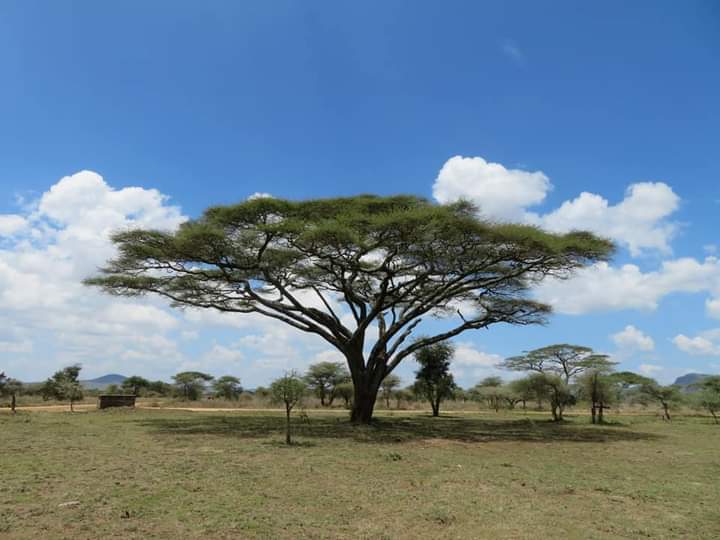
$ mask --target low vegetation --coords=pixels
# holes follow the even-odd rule
[[[194,413],[164,410],[114,410],[79,413],[36,413],[0,414],[0,431],[3,435],[3,480],[0,484],[0,537],[10,540],[56,538],[379,538],[402,539],[471,538],[717,538],[720,534],[720,456],[717,451],[720,433],[710,417],[673,416],[672,424],[653,416],[615,416],[612,425],[591,425],[587,416],[567,413],[565,423],[552,422],[545,414],[525,411],[448,414],[433,419],[428,413],[379,412],[377,425],[355,426],[320,408],[303,420],[293,419],[294,446],[283,445],[286,418],[283,412]]]

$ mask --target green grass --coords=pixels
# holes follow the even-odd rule
[[[626,417],[616,426],[591,426],[583,416],[558,426],[537,415],[527,418],[520,413],[452,415],[434,419],[420,414],[381,416],[377,426],[356,429],[339,416],[310,411],[310,421],[296,425],[297,446],[283,446],[281,414],[235,411],[226,413],[155,410],[112,410],[73,414],[32,412],[0,415],[2,450],[0,477],[0,538],[16,539],[151,538],[549,538],[720,538],[720,428],[705,418],[679,417],[671,425],[650,417]],[[80,505],[59,507],[69,501],[80,501]]]

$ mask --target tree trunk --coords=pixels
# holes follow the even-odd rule
[[[522,401],[522,408],[524,412],[526,409],[526,401],[524,398]]]
[[[720,422],[714,410],[712,409],[710,409],[710,412],[714,419],[716,424],[720,424]]]
[[[559,419],[557,411],[557,407],[555,404],[551,404],[551,408],[552,416],[554,421],[558,421]]]
[[[599,413],[598,422],[601,424],[605,423],[604,422],[604,407],[605,409],[604,403],[600,402],[599,405]]]
[[[669,412],[669,408],[667,404],[666,403],[662,403],[663,407],[665,418],[667,421],[671,421],[671,418]]]
[[[70,400],[70,411],[73,412],[74,412],[74,408],[73,406],[74,402],[72,398]]]
[[[290,417],[291,413],[291,409],[290,407],[286,405],[286,442],[287,446],[292,444],[291,439],[291,422]]]
[[[14,392],[11,397],[11,410],[14,415],[16,412],[16,395]]]
[[[354,399],[352,405],[351,418],[351,422],[358,424],[370,424],[371,422],[378,391],[378,386],[374,387],[367,383],[363,384],[363,380],[358,382],[361,384],[355,383],[354,387]]]
[[[591,408],[591,412],[592,424],[596,424],[597,423],[596,418],[596,406],[594,402],[593,401]]]
[[[440,401],[439,399],[434,399],[436,400],[431,400],[432,414],[433,417],[439,417]]]

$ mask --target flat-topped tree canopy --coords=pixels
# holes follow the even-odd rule
[[[87,283],[119,295],[160,294],[178,305],[241,313],[259,313],[323,338],[346,356],[356,392],[353,420],[369,422],[379,383],[407,356],[427,345],[440,342],[471,329],[484,328],[496,323],[542,324],[551,308],[529,298],[529,289],[546,276],[565,277],[573,270],[611,255],[613,243],[587,232],[551,234],[533,226],[490,222],[479,217],[477,208],[467,202],[440,205],[412,195],[386,196],[362,195],[353,197],[296,201],[262,197],[235,205],[209,208],[200,218],[183,224],[176,232],[133,230],[116,233],[112,238],[120,254]],[[431,315],[447,318],[450,323],[446,331],[414,341],[407,340],[424,318]],[[369,344],[367,334],[373,323],[377,323],[377,333]],[[354,324],[347,325],[342,317],[349,313]]]
[[[608,355],[597,353],[588,347],[568,344],[556,344],[525,352],[521,355],[507,358],[501,363],[502,368],[518,371],[533,371],[543,373],[552,373],[562,376],[566,383],[573,377],[589,370],[594,370],[604,372],[610,371],[616,363],[611,361]]]

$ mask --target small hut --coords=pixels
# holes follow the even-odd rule
[[[103,409],[113,407],[135,407],[136,395],[131,395],[105,394],[98,397],[98,408]]]

